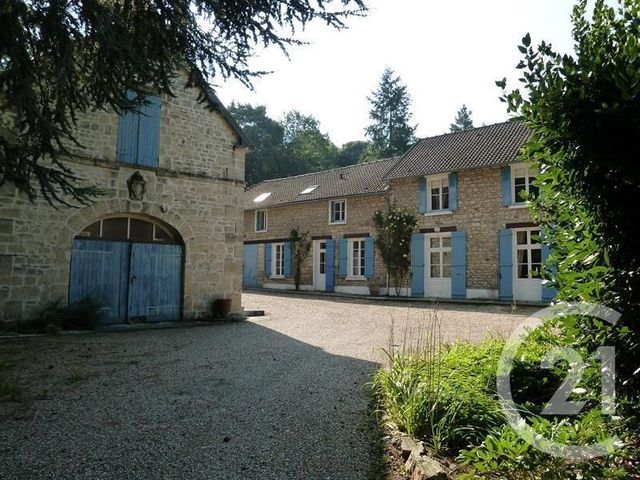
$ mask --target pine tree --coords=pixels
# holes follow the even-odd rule
[[[366,135],[371,141],[371,147],[365,156],[367,158],[387,158],[403,154],[414,141],[415,126],[410,125],[411,114],[410,109],[411,99],[406,87],[390,68],[386,68],[382,76],[378,88],[368,99],[371,103],[370,118],[372,122],[366,129]]]
[[[99,110],[119,111],[138,109],[143,100],[127,101],[128,89],[143,94],[150,92],[172,94],[173,82],[177,70],[186,69],[191,75],[189,86],[203,84],[205,80],[235,78],[249,86],[253,77],[266,73],[250,68],[249,63],[257,45],[285,48],[301,43],[294,36],[300,28],[317,19],[332,27],[344,28],[346,18],[366,12],[363,0],[294,1],[264,0],[257,2],[229,0],[132,0],[106,1],[2,0],[0,8],[0,139],[0,188],[4,183],[12,184],[32,201],[40,195],[51,203],[88,203],[98,192],[94,187],[83,185],[65,160],[69,153],[68,146],[77,144],[74,132],[77,120],[83,113]]]
[[[464,103],[458,111],[455,118],[454,123],[450,124],[450,132],[456,132],[474,128],[473,122],[471,117],[472,113],[467,107]]]

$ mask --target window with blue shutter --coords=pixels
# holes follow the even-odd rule
[[[452,265],[451,269],[452,277],[451,292],[453,298],[466,298],[466,257],[467,245],[466,232],[461,231],[457,231],[451,233],[451,251]]]
[[[326,241],[325,266],[325,272],[326,292],[334,292],[334,257],[335,245],[334,240],[330,239]]]
[[[119,115],[116,158],[119,162],[150,167],[157,167],[159,159],[160,127],[160,114],[161,102],[158,97],[146,96],[145,104],[141,104],[138,111],[127,111]],[[128,92],[128,99],[135,99],[135,92]]]
[[[416,234],[412,234],[411,245],[411,296],[416,297],[424,297],[425,261],[425,235],[418,233]]]
[[[272,247],[271,243],[265,243],[264,248],[264,276],[266,277],[270,277],[271,275],[272,249]]]
[[[513,256],[512,233],[511,229],[501,229],[499,232],[499,299],[509,301],[513,299]]]
[[[457,173],[450,173],[448,177],[449,181],[449,210],[457,210],[457,200],[458,180]]]
[[[457,209],[457,198],[458,182],[456,173],[441,174],[424,177],[419,180],[419,188],[420,212],[424,214],[440,212],[449,212]]]
[[[371,237],[367,237],[365,240],[365,278],[373,278],[375,271],[375,248],[374,239]]]
[[[419,180],[419,212],[423,214],[427,213],[427,193],[426,178],[422,176]]]
[[[348,250],[348,239],[340,239],[339,244],[339,252],[338,275],[341,277],[347,277]]]

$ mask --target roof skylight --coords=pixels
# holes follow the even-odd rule
[[[300,192],[300,195],[308,194],[314,191],[318,186],[319,185],[312,185],[302,190],[304,191]]]
[[[256,203],[262,202],[263,201],[271,195],[271,192],[266,192],[257,196],[253,201]]]

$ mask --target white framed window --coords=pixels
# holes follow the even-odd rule
[[[438,175],[436,176],[430,176],[426,179],[428,187],[428,196],[427,200],[428,204],[427,208],[429,212],[444,211],[449,210],[450,203],[449,194],[449,175]]]
[[[515,238],[516,277],[519,279],[539,279],[541,276],[541,267],[542,261],[540,240],[539,239],[540,231],[536,229],[523,229],[521,230],[514,230]]]
[[[432,236],[428,236],[429,266],[429,278],[451,278],[451,235],[434,235]]]
[[[331,200],[329,207],[329,224],[345,224],[347,220],[347,215],[346,211],[347,205],[346,199],[339,200]]]
[[[526,165],[519,164],[519,165],[511,165],[511,184],[513,204],[524,204],[526,201],[526,197],[530,194],[537,195],[539,189],[532,184],[535,178],[537,172]]]
[[[272,277],[284,277],[284,243],[275,243],[272,247]]]
[[[267,232],[267,210],[255,210],[255,232]]]
[[[348,278],[357,279],[363,279],[365,276],[365,240],[361,238],[349,239],[348,246]]]

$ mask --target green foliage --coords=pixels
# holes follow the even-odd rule
[[[388,158],[404,154],[409,147],[415,140],[415,126],[410,125],[411,114],[410,109],[411,99],[406,87],[389,67],[383,73],[377,89],[368,99],[371,104],[370,117],[371,123],[366,129],[366,135],[371,141],[371,146],[365,154],[365,158]]]
[[[338,158],[338,148],[332,143],[327,134],[321,133],[319,121],[312,116],[304,115],[296,111],[286,113],[284,120],[284,144],[286,153],[291,160],[292,169],[288,175],[320,171],[336,167]]]
[[[192,74],[190,84],[201,83],[205,77],[236,78],[249,86],[253,77],[266,73],[252,70],[248,65],[257,45],[263,47],[276,46],[285,51],[291,44],[301,44],[293,36],[300,28],[317,19],[332,27],[344,29],[347,17],[364,14],[365,8],[361,0],[315,2],[307,0],[292,2],[269,0],[258,2],[239,2],[228,0],[178,0],[98,2],[85,0],[71,2],[3,0],[0,16],[2,31],[0,45],[0,114],[0,185],[11,182],[32,201],[39,195],[51,202],[77,201],[86,203],[99,192],[94,187],[85,185],[64,161],[69,145],[77,144],[74,132],[77,120],[82,114],[95,110],[112,110],[135,109],[139,104],[126,101],[126,92],[130,89],[140,93],[159,92],[171,94],[175,72],[186,67]]]
[[[75,330],[92,329],[96,327],[99,319],[102,303],[91,297],[88,296],[72,304],[64,305],[61,298],[47,304],[36,320],[23,327],[25,331],[35,331],[55,334],[59,333],[60,329]]]
[[[353,165],[362,161],[365,153],[369,147],[369,142],[363,141],[351,141],[345,143],[340,149],[338,159],[338,166],[343,167]]]
[[[302,266],[309,255],[312,247],[312,242],[308,231],[300,233],[298,227],[296,227],[290,231],[289,239],[291,246],[292,271],[296,290],[299,290],[302,272],[301,273]]]
[[[540,193],[532,203],[536,220],[543,226],[546,241],[551,245],[557,269],[553,279],[559,289],[559,298],[565,300],[584,300],[608,305],[622,312],[623,316],[616,329],[593,322],[578,322],[570,318],[566,327],[575,335],[575,340],[585,345],[599,344],[606,335],[616,342],[619,378],[627,380],[626,387],[636,393],[638,388],[637,366],[640,361],[639,323],[640,303],[640,256],[638,252],[637,227],[640,223],[640,212],[636,200],[640,192],[640,171],[637,167],[637,140],[640,130],[640,0],[622,1],[617,9],[610,7],[602,0],[596,1],[591,21],[587,16],[587,0],[581,0],[574,9],[572,18],[575,55],[560,55],[546,41],[534,46],[528,33],[518,48],[524,56],[518,66],[522,73],[523,90],[504,91],[503,99],[509,110],[524,120],[533,134],[523,150],[523,157],[541,171],[536,180]],[[505,80],[496,83],[505,90]]]
[[[409,275],[411,259],[410,260],[411,237],[418,224],[417,216],[415,212],[406,208],[388,204],[386,211],[375,211],[373,219],[376,230],[375,243],[380,253],[389,276],[389,284],[388,295],[392,284],[398,296]]]
[[[472,113],[467,107],[464,103],[458,111],[455,118],[454,123],[450,124],[450,132],[456,132],[474,128],[473,122],[471,117]]]

